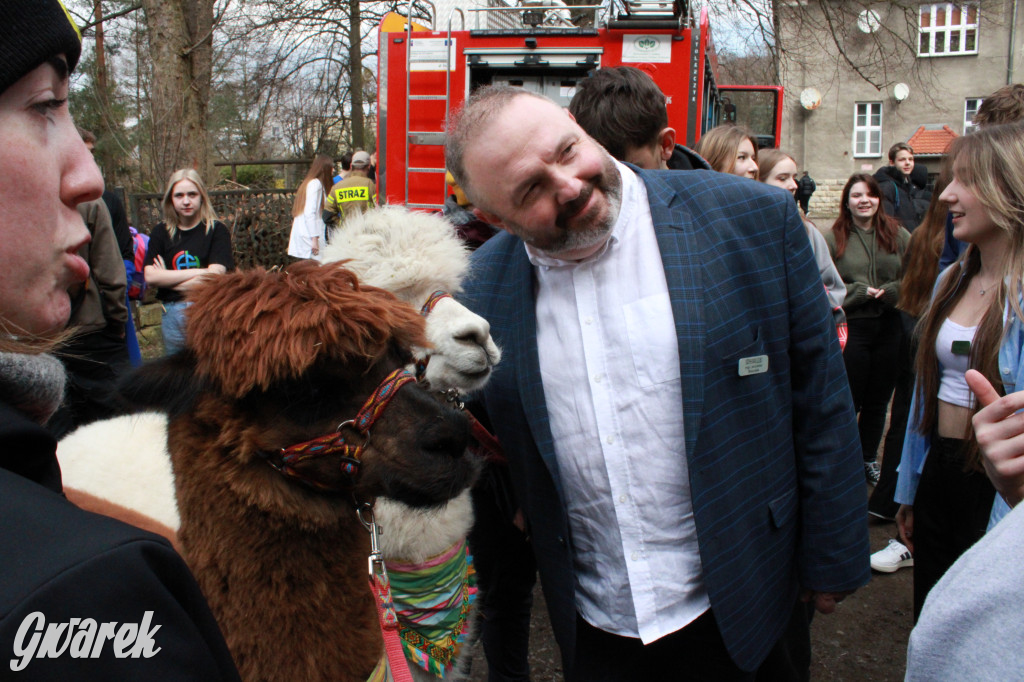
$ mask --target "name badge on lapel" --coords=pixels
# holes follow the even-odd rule
[[[769,359],[767,355],[756,356],[741,358],[738,363],[738,373],[740,377],[765,373],[769,370]]]

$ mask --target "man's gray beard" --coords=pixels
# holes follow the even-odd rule
[[[611,181],[605,186],[595,188],[604,193],[608,201],[608,213],[599,225],[593,226],[586,230],[570,230],[565,232],[565,238],[556,250],[547,250],[548,255],[558,258],[562,255],[590,249],[604,242],[608,237],[614,225],[621,210],[622,194],[622,180],[610,154],[607,158],[606,170],[611,173]]]

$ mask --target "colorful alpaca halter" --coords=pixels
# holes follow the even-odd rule
[[[495,437],[468,411],[464,411],[470,422],[475,444],[470,446],[474,453],[487,460],[502,463],[507,463],[505,456]],[[453,298],[451,295],[441,290],[432,293],[422,307],[420,312],[425,318],[439,302],[445,298]],[[443,392],[446,400],[460,410],[464,408],[458,389],[451,388]],[[416,362],[415,373],[417,380],[423,380],[429,358],[429,356]]]
[[[427,316],[441,300],[448,298],[452,298],[452,296],[446,292],[439,289],[431,294],[421,308],[420,312],[423,317]]]
[[[437,290],[429,296],[421,308],[420,314],[425,317],[429,315],[440,301],[446,298],[452,298],[451,295],[441,290]],[[418,380],[423,380],[429,359],[429,355],[416,362],[415,369],[415,375]]]
[[[359,472],[362,455],[370,439],[370,429],[383,413],[390,401],[401,387],[416,380],[414,375],[403,367],[391,372],[378,386],[365,402],[354,419],[340,423],[335,432],[281,449],[276,457],[268,456],[268,462],[278,471],[315,489],[326,492],[341,492],[347,490]],[[340,454],[340,467],[344,480],[340,483],[323,481],[307,472],[307,465],[318,459]],[[349,442],[345,430],[355,430],[361,437],[363,442],[356,444]]]

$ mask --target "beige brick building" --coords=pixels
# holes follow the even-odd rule
[[[777,5],[780,46],[780,79],[786,90],[782,137],[784,147],[819,185],[810,205],[812,218],[837,215],[841,188],[851,173],[874,170],[888,163],[887,152],[892,143],[916,139],[918,161],[936,174],[944,145],[953,137],[970,132],[972,115],[986,95],[1008,83],[1024,80],[1024,7],[1017,7],[1017,0],[971,0],[961,3],[885,3],[873,5],[842,0],[826,0],[823,6],[802,0],[780,0]]]

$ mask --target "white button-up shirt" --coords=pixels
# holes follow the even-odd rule
[[[632,171],[619,163],[622,186],[622,206],[608,242],[597,254],[578,262],[559,261],[527,247],[540,284],[536,304],[540,369],[572,534],[578,611],[589,623],[606,631],[651,642],[686,625],[710,607],[703,583],[688,481],[677,337],[663,267],[644,186]]]

